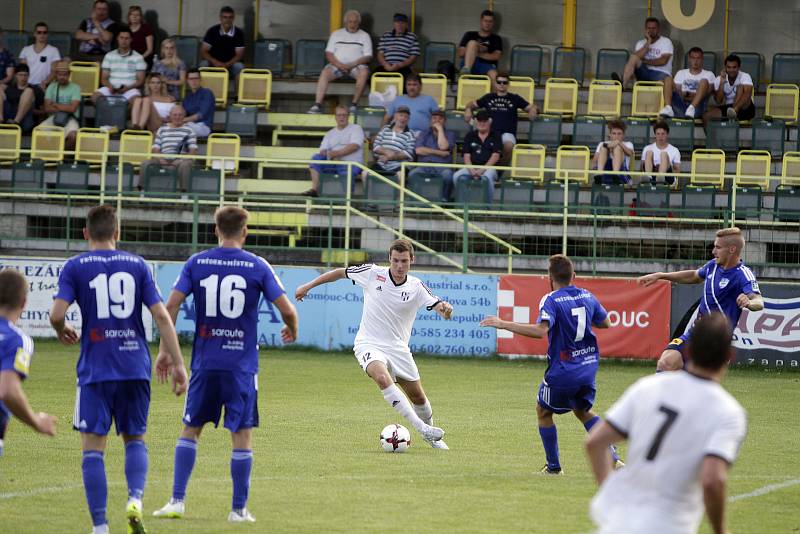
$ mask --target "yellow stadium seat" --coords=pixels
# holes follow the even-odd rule
[[[517,94],[524,98],[529,104],[534,104],[535,90],[535,82],[533,78],[525,76],[509,76],[509,92]],[[519,110],[519,114],[527,115],[527,112],[523,110]]]
[[[641,81],[635,83],[632,96],[632,106],[631,115],[657,118],[661,109],[664,107],[663,92],[663,82],[655,82]]]
[[[717,149],[695,149],[692,154],[690,184],[712,184],[717,187],[722,188],[724,184],[725,160],[725,151]]]
[[[200,70],[202,86],[211,90],[215,97],[215,102],[218,107],[225,107],[227,102],[228,84],[229,74],[227,69],[219,67],[203,67],[198,70]]]
[[[6,164],[13,163],[19,160],[21,144],[21,129],[19,125],[13,124],[0,124],[0,164]]]
[[[33,130],[31,146],[31,159],[38,159],[46,162],[55,163],[63,161],[64,153],[64,128],[56,126],[48,126],[42,125],[37,127]]]
[[[511,165],[513,168],[511,174],[511,179],[530,179],[539,182],[543,182],[545,177],[544,171],[546,150],[545,145],[535,144],[518,144],[513,147]],[[537,169],[535,170],[526,170],[528,169]]]
[[[143,161],[148,160],[151,156],[151,149],[153,141],[153,136],[151,132],[142,130],[126,130],[121,133],[119,149],[120,153],[120,163],[129,163],[136,167]]]
[[[444,110],[446,107],[446,101],[448,78],[442,74],[433,74],[421,73],[420,76],[422,83],[421,94],[429,95],[435,99],[440,109]]]
[[[303,228],[308,226],[309,222],[309,215],[305,212],[289,212],[269,211],[265,212],[251,211],[248,220],[248,233],[252,235],[275,235],[288,237],[290,248],[294,248],[296,244],[296,240],[302,237]]]
[[[616,118],[620,116],[621,112],[622,87],[620,82],[613,80],[593,80],[590,84],[588,106],[588,115],[599,115],[608,118]]]
[[[79,161],[84,161],[93,164],[102,164],[106,161],[109,143],[109,131],[97,128],[80,128],[77,134],[75,153],[75,159]]]
[[[566,177],[568,180],[575,181],[585,184],[589,182],[590,151],[587,146],[561,145],[557,150],[556,171],[556,179],[560,181]]]
[[[237,103],[242,104],[261,106],[269,110],[271,100],[272,76],[271,70],[263,69],[243,69],[239,75],[238,82],[238,90]]]
[[[800,152],[786,152],[783,159],[781,181],[782,185],[800,186]]]
[[[795,122],[798,118],[798,103],[800,99],[800,90],[797,85],[791,84],[770,84],[767,88],[766,98],[765,117],[769,117],[781,119],[787,122]]]
[[[769,189],[770,175],[771,154],[768,151],[756,150],[741,150],[737,157],[736,180],[736,185],[759,185],[765,193]]]
[[[543,113],[548,114],[554,114],[570,116],[574,116],[577,111],[577,102],[579,86],[577,80],[568,78],[552,78],[546,81],[545,90],[545,96]]]
[[[90,96],[99,88],[100,82],[100,65],[94,62],[74,61],[69,64],[70,76],[70,81],[80,86],[82,96]]]
[[[223,160],[218,158],[224,157],[225,171],[237,174],[238,170],[241,141],[239,136],[235,134],[219,133],[213,133],[208,137],[206,166],[214,169],[218,169],[222,166]]]
[[[370,92],[376,92],[383,93],[391,86],[395,87],[396,91],[396,95],[402,95],[404,86],[404,78],[402,74],[395,72],[377,72],[372,75],[370,87]]]
[[[469,102],[478,99],[491,91],[491,83],[489,77],[485,75],[461,75],[458,80],[456,109],[463,110]]]

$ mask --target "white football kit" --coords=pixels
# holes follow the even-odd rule
[[[393,379],[399,378],[408,381],[419,381],[419,373],[408,345],[417,312],[423,305],[430,309],[441,301],[417,278],[408,274],[405,282],[398,284],[392,279],[388,268],[370,264],[347,267],[345,275],[364,290],[364,306],[359,329],[354,342],[354,353],[364,371],[376,359],[385,363]]]
[[[639,380],[625,392],[606,414],[606,422],[629,439],[629,448],[625,467],[611,473],[601,486],[590,507],[591,516],[600,527],[600,533],[684,534],[697,532],[704,513],[703,495],[700,479],[700,468],[705,456],[716,456],[731,464],[736,458],[747,429],[746,414],[743,408],[719,383],[681,371],[648,376]]]

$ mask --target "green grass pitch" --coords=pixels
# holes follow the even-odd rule
[[[259,406],[262,426],[254,433],[255,458],[249,506],[258,521],[254,526],[227,524],[231,493],[229,474],[230,440],[227,430],[207,427],[200,442],[196,466],[187,493],[187,516],[182,520],[158,520],[148,516],[171,496],[173,449],[180,427],[183,398],[172,397],[167,387],[154,384],[147,440],[151,460],[145,499],[146,526],[151,533],[272,531],[277,532],[376,532],[380,530],[411,532],[589,532],[592,528],[587,505],[596,488],[581,448],[585,434],[579,422],[571,415],[557,417],[564,477],[545,477],[536,473],[545,461],[535,422],[534,391],[544,371],[543,362],[418,358],[424,385],[433,405],[435,421],[445,429],[450,451],[434,451],[414,433],[412,448],[405,454],[382,453],[377,436],[384,425],[400,421],[349,354],[267,349],[262,351]],[[34,408],[58,415],[60,432],[54,440],[38,436],[18,422],[12,422],[7,433],[5,457],[0,458],[0,530],[7,533],[90,532],[91,526],[82,487],[78,434],[71,430],[77,350],[40,340],[26,387]],[[744,495],[774,483],[786,486],[729,504],[728,521],[732,533],[800,531],[800,485],[791,482],[800,479],[800,433],[797,410],[800,405],[800,373],[733,369],[724,384],[748,410],[749,433],[729,480],[729,495]],[[596,409],[601,414],[636,378],[653,372],[653,366],[601,362]],[[106,457],[109,491],[109,520],[112,532],[122,532],[126,497],[121,439],[112,439]]]

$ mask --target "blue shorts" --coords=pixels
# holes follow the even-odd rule
[[[83,433],[90,433],[100,435],[108,435],[113,417],[117,434],[141,435],[146,433],[150,399],[150,382],[146,380],[123,380],[92,383],[77,387],[76,400],[73,422],[73,428]]]
[[[637,81],[663,81],[669,74],[663,72],[648,68],[644,65],[636,68],[634,72],[635,77]]]
[[[676,91],[673,91],[671,102],[675,118],[681,119],[685,118],[685,113],[691,102],[684,100],[681,94]],[[695,118],[700,118],[705,113],[708,97],[705,97],[695,109]]]
[[[688,360],[688,352],[687,350],[688,342],[691,332],[691,330],[678,337],[671,340],[669,344],[666,346],[665,350],[674,350],[680,352],[684,363],[685,368]]]
[[[540,385],[537,399],[540,406],[557,414],[563,414],[575,410],[589,411],[592,408],[596,393],[595,384],[587,384],[564,387],[557,387],[549,386],[543,381]]]
[[[347,175],[347,165],[338,165],[332,164],[328,165],[314,164],[310,164],[309,167],[314,170],[321,174],[332,174]],[[319,161],[327,161],[327,158],[318,153],[313,155],[311,159]]]
[[[223,407],[225,408],[224,427],[233,432],[259,426],[259,418],[257,404],[257,374],[218,370],[192,371],[183,418],[183,424],[193,427],[201,427],[210,422],[217,428]]]
[[[631,175],[623,174],[616,175],[606,174],[602,176],[602,183],[607,184],[630,184],[632,180],[630,176]],[[603,170],[609,171],[613,171],[613,163],[611,158],[607,159]],[[624,159],[620,171],[626,172],[630,171]]]
[[[488,62],[480,58],[476,58],[474,63],[470,71],[470,74],[477,75],[485,75],[489,72],[493,70],[497,70],[497,65],[494,63]],[[461,62],[461,67],[465,66],[463,59]]]

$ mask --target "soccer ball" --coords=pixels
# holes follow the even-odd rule
[[[380,438],[381,446],[385,452],[390,452],[401,453],[406,451],[411,445],[411,438],[409,430],[404,426],[397,424],[389,424],[381,431]]]

